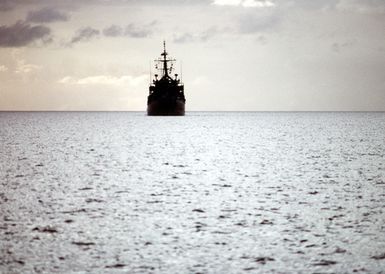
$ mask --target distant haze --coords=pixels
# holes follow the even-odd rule
[[[385,110],[385,0],[362,1],[358,0],[180,0],[93,0],[12,0],[0,0],[0,110],[145,110],[149,79],[150,61],[156,59],[162,51],[162,41],[166,40],[169,54],[183,63],[183,80],[185,84],[186,110],[281,110],[285,111],[294,110]],[[180,63],[175,65],[179,73]]]

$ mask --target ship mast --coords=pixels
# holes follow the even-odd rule
[[[174,59],[167,59],[168,52],[167,54],[166,49],[166,43],[167,42],[163,41],[164,50],[162,54],[160,55],[163,56],[163,59],[157,61],[159,61],[163,63],[163,75],[167,77],[168,77],[168,64],[167,64],[168,62],[177,61]],[[172,66],[171,67],[172,69]]]
[[[166,52],[166,45],[165,41],[163,41],[164,49],[163,53],[160,55],[163,56],[163,75],[168,76],[168,74],[167,61],[168,61],[166,56],[169,54]]]

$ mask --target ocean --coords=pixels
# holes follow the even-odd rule
[[[354,273],[385,273],[385,112],[187,112],[185,117],[147,117],[144,112],[0,112],[0,273]]]

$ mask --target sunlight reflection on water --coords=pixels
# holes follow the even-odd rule
[[[170,273],[303,272],[377,272],[385,270],[385,178],[384,159],[385,113],[358,113],[190,112],[184,117],[147,117],[141,112],[50,112],[23,113],[1,112],[0,117],[1,163],[0,182],[1,234],[0,273],[53,272],[64,273],[82,271],[101,273],[119,271],[133,273]]]

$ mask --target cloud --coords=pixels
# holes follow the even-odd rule
[[[33,11],[28,12],[26,20],[30,22],[39,23],[47,23],[59,21],[68,21],[69,17],[66,13],[57,10],[51,7],[46,7],[41,9]]]
[[[18,60],[17,59],[17,64],[16,66],[15,73],[19,74],[23,74],[28,73],[41,69],[41,66],[26,63],[26,61],[22,59]]]
[[[111,37],[118,37],[123,35],[123,31],[122,27],[115,25],[111,25],[111,26],[104,29],[103,32],[104,36]]]
[[[149,25],[141,27],[139,27],[134,24],[130,24],[126,26],[125,30],[124,35],[127,36],[135,38],[142,38],[150,36],[152,33],[152,31],[151,26],[155,24],[155,22],[154,22]]]
[[[200,42],[205,42],[215,37],[224,32],[223,30],[220,30],[215,26],[209,28],[204,31],[197,33],[194,34],[189,32],[185,32],[180,34],[174,35],[173,42],[178,43]]]
[[[103,35],[109,37],[125,37],[123,36],[134,38],[143,38],[148,37],[153,34],[153,29],[156,23],[156,21],[154,21],[146,25],[140,26],[139,26],[132,23],[124,27],[118,26],[116,25],[112,25],[102,30]]]
[[[34,72],[41,69],[43,67],[40,65],[32,64],[27,61],[24,57],[25,53],[25,49],[13,49],[10,53],[10,55],[13,61],[14,65],[11,66],[9,70],[11,70],[16,74],[25,74]]]
[[[173,42],[176,43],[182,43],[195,42],[196,40],[196,39],[192,33],[187,32],[179,34],[175,35],[174,34]]]
[[[10,0],[0,0],[0,12],[3,12],[11,10],[14,8],[14,3]]]
[[[336,53],[339,53],[344,50],[352,47],[353,45],[354,47],[354,42],[350,41],[348,42],[341,43],[335,42],[331,45],[331,47],[332,51]]]
[[[254,0],[245,0],[242,2],[242,6],[247,7],[254,7],[261,8],[270,7],[274,7],[275,5],[274,3],[268,0],[258,0],[260,1]]]
[[[277,4],[277,6],[288,8],[298,8],[312,10],[321,10],[329,8],[333,8],[339,0],[310,0],[312,1],[306,0],[293,0],[289,1],[285,0],[277,0],[273,1]]]
[[[50,28],[46,27],[47,26],[39,25],[33,26],[28,23],[21,21],[19,21],[14,24],[9,26],[4,25],[0,26],[0,47],[19,47],[26,46],[32,43],[37,42],[41,42],[46,43],[51,42],[52,38],[51,36],[51,32]]]
[[[213,4],[215,5],[224,6],[240,6],[248,8],[261,8],[274,7],[275,5],[276,4],[271,1],[267,0],[214,0]]]
[[[100,31],[91,27],[85,27],[80,29],[79,29],[76,34],[71,40],[71,44],[76,43],[84,41],[87,41],[94,37],[99,35],[100,33]]]
[[[216,36],[220,33],[219,29],[217,27],[213,26],[204,31],[199,35],[199,39],[202,41],[206,41]]]
[[[154,21],[149,24],[141,26],[136,25],[132,23],[124,27],[116,25],[112,25],[103,29],[102,31],[91,27],[86,27],[79,29],[75,35],[71,40],[69,44],[72,44],[80,42],[87,41],[93,38],[102,34],[106,37],[122,37],[141,38],[145,38],[150,36],[153,32],[153,26],[157,23]]]
[[[6,66],[2,65],[0,65],[0,72],[4,72],[8,71],[8,68]]]
[[[257,14],[248,12],[249,13],[242,13],[238,20],[238,32],[243,34],[256,33],[269,30],[276,26],[281,21],[282,17],[281,15],[273,11],[267,10],[263,10],[266,12],[261,12]]]
[[[59,80],[58,83],[63,84],[80,85],[84,86],[91,85],[100,85],[123,86],[138,86],[148,81],[148,75],[141,75],[136,77],[128,75],[124,76],[120,76],[102,75],[98,75],[96,76],[91,76],[83,78],[77,78],[70,76],[66,76]]]
[[[200,5],[207,6],[211,5],[222,6],[235,6],[250,8],[265,8],[277,6],[290,7],[309,9],[323,9],[328,8],[332,9],[338,6],[344,9],[348,9],[352,8],[356,10],[365,11],[369,9],[374,12],[378,11],[378,7],[383,13],[385,6],[385,0],[319,0],[238,0],[161,0],[163,1],[155,0],[72,0],[0,0],[0,11],[12,9],[16,6],[26,6],[27,4],[34,7],[39,6],[72,7],[81,8],[86,8],[90,6],[133,6],[150,5],[155,7],[158,6],[185,6]]]
[[[215,5],[219,5],[223,6],[228,5],[233,6],[237,6],[241,4],[242,0],[214,0],[213,4]]]
[[[158,5],[171,5],[175,6],[179,5],[193,5],[210,3],[211,0],[161,0],[163,1],[155,0],[27,0],[29,1],[23,0],[0,0],[0,6],[4,2],[11,2],[15,5],[20,5],[20,6],[28,4],[32,6],[40,5],[71,6],[69,5],[76,6],[102,5],[105,6],[109,5],[112,6],[116,6],[139,5],[147,4]]]
[[[340,0],[336,6],[338,9],[346,11],[351,11],[361,13],[384,13],[385,11],[385,1],[383,0],[376,0],[364,1],[352,0],[346,1],[348,0]]]
[[[264,35],[260,35],[256,38],[256,42],[262,45],[266,45],[267,43],[267,39]]]

